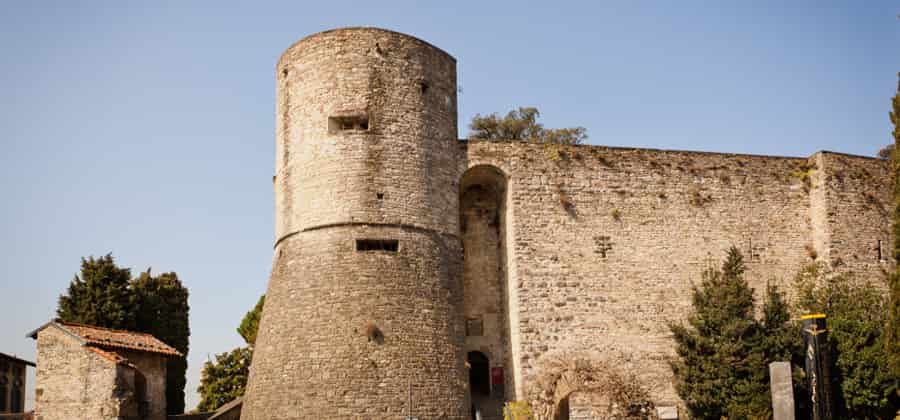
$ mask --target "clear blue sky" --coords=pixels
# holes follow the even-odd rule
[[[546,126],[586,126],[593,144],[805,156],[822,149],[870,155],[892,140],[887,116],[900,69],[900,5],[890,1],[840,2],[817,1],[703,2],[543,2],[537,6],[520,2],[405,2],[202,2],[37,1],[4,3],[0,11],[0,259],[0,351],[33,358],[34,343],[23,335],[53,317],[57,299],[78,269],[81,256],[113,253],[120,265],[138,270],[176,271],[191,291],[191,339],[188,407],[193,407],[202,360],[242,344],[234,328],[266,288],[273,239],[274,67],[279,54],[294,41],[311,33],[342,26],[377,26],[412,34],[445,49],[458,59],[461,137],[471,116],[526,105],[539,106]]]

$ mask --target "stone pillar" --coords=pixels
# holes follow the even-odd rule
[[[791,366],[789,362],[774,362],[769,364],[770,381],[772,402],[773,414],[774,420],[794,420],[795,416],[795,409],[792,385],[792,379]]]

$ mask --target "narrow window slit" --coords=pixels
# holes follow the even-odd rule
[[[328,118],[328,129],[329,133],[334,133],[350,131],[369,131],[369,121],[367,115],[349,115],[347,116],[333,116]]]
[[[399,246],[399,241],[391,239],[356,239],[356,251],[377,251],[398,252]]]

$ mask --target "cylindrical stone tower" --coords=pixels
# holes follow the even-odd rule
[[[350,27],[311,35],[288,48],[277,65],[276,224],[275,255],[241,419],[360,418],[467,418],[468,398],[462,346],[464,332],[461,323],[461,245],[458,235],[458,161],[455,58],[414,37],[380,29]]]

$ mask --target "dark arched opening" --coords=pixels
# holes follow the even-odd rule
[[[570,420],[570,395],[564,398],[559,402],[555,418],[555,420]]]
[[[477,396],[484,397],[490,396],[490,366],[488,358],[482,352],[468,352],[469,374],[469,378],[470,388],[473,398]]]
[[[468,169],[460,179],[460,235],[463,247],[463,296],[462,315],[465,322],[465,347],[468,357],[472,403],[480,418],[488,420],[502,419],[502,408],[505,401],[515,399],[512,389],[514,370],[512,360],[510,303],[511,299],[507,273],[507,245],[509,234],[506,207],[509,190],[506,176],[499,168],[489,165],[478,165]]]

